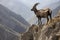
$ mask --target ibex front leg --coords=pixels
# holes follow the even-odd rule
[[[40,16],[38,19],[38,25],[41,26],[42,25],[41,18]]]

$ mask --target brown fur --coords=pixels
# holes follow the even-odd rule
[[[42,18],[47,18],[47,24],[49,20],[48,16],[50,16],[50,19],[52,19],[51,16],[52,12],[51,9],[48,8],[37,10],[36,6],[40,3],[36,3],[31,10],[32,12],[33,10],[36,15],[38,19],[38,24],[39,26],[41,22],[42,24],[41,19]]]

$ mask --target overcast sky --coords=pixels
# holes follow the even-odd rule
[[[31,10],[30,10],[35,3],[39,2],[40,4],[38,7],[38,8],[42,8],[47,5],[60,1],[60,0],[0,0],[0,4],[4,5],[5,6],[17,14],[22,16],[24,19],[33,24],[35,22],[36,22],[37,19],[33,11],[32,13]],[[34,20],[36,21],[33,21]]]

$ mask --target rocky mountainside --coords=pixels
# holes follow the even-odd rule
[[[30,25],[24,18],[19,15],[16,14],[7,8],[0,4],[0,24],[2,24],[18,32],[25,32],[26,31],[26,27]]]
[[[46,24],[42,25],[42,29],[40,26],[36,25],[32,25],[27,32],[21,34],[22,36],[21,35],[22,38],[20,39],[25,40],[60,40],[60,12],[59,10],[57,17],[56,15],[54,18],[51,19],[53,20],[49,20],[48,24]]]
[[[0,4],[0,40],[21,40],[21,34],[18,32],[25,32],[26,31],[26,27],[28,27],[30,25],[24,18],[19,15],[16,14],[7,8]]]

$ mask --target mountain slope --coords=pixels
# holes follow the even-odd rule
[[[30,24],[29,23],[23,19],[20,15],[18,15],[11,11],[7,8],[3,6],[0,4],[0,24],[6,25],[7,26],[18,32],[24,32],[26,27]]]
[[[0,3],[3,5],[16,13],[20,15],[25,19],[28,21],[28,19],[32,17],[34,15],[30,14],[33,13],[29,10],[32,9],[26,6],[28,5],[26,5],[20,1],[16,0],[8,0],[10,1],[7,0],[3,2]],[[9,4],[13,3],[12,4],[12,5]],[[7,3],[8,3],[8,4],[7,5]]]
[[[19,40],[20,36],[20,34],[19,34],[16,32],[15,32],[9,28],[8,28],[4,25],[0,24],[0,40]]]

